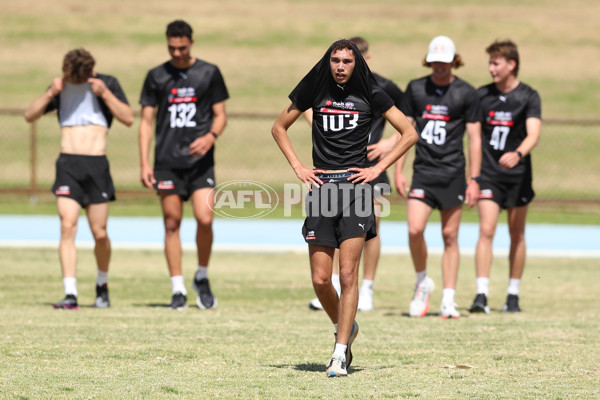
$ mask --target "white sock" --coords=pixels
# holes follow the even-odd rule
[[[339,296],[341,292],[341,287],[339,274],[332,274],[331,278],[333,286],[338,294]]]
[[[208,268],[209,267],[205,266],[198,265],[198,268],[196,274],[196,280],[200,280],[206,278],[208,278]]]
[[[454,299],[456,290],[454,289],[448,288],[444,288],[442,292],[442,303],[448,302],[450,303],[454,303]]]
[[[68,278],[63,278],[63,283],[64,287],[65,295],[73,295],[77,296],[78,294],[76,286],[76,278],[72,278],[70,277]]]
[[[339,344],[341,343],[336,343],[335,346],[334,353],[333,351],[333,356],[336,357],[341,356],[345,361],[345,354],[347,347],[347,345]]]
[[[99,286],[103,286],[103,285],[108,283],[108,272],[105,272],[98,269],[98,272],[96,284]]]
[[[170,278],[172,286],[172,293],[174,294],[178,292],[182,293],[183,295],[187,295],[187,293],[184,282],[184,277],[181,275],[177,276],[173,276]]]
[[[363,280],[361,288],[361,292],[363,291],[367,291],[371,292],[373,289],[374,282],[373,280],[369,280],[363,279]]]
[[[510,278],[507,293],[511,295],[519,295],[521,279],[516,279]]]
[[[478,277],[476,278],[477,292],[479,294],[484,294],[488,297],[489,291],[489,278],[483,277]]]
[[[427,272],[426,270],[422,270],[424,271],[416,272],[416,284],[417,286],[423,282],[426,278],[427,276]]]

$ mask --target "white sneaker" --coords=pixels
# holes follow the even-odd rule
[[[364,289],[360,291],[358,305],[357,310],[360,311],[371,311],[374,309],[373,302],[373,290],[371,289]]]
[[[440,310],[442,319],[446,319],[451,318],[458,319],[460,318],[460,314],[456,309],[456,303],[446,301],[445,303],[443,300]]]
[[[321,303],[317,297],[315,298],[309,302],[309,308],[312,310],[323,310],[322,304]]]
[[[421,284],[416,286],[413,298],[410,304],[409,311],[409,315],[412,317],[422,317],[427,314],[429,307],[429,298],[431,294],[435,287],[435,285],[432,279],[428,277],[426,277]]]
[[[332,356],[328,365],[326,373],[327,377],[346,377],[347,375],[346,363],[343,356]]]

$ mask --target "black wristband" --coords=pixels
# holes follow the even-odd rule
[[[516,150],[515,152],[517,153],[520,159],[524,158],[523,157],[523,155],[520,151]]]
[[[478,183],[479,185],[480,181],[480,177],[478,176],[476,177],[471,177],[471,181],[472,180]]]
[[[218,135],[214,132],[210,131],[209,133],[213,135],[215,139],[218,139]]]

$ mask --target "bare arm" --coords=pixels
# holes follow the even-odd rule
[[[324,170],[315,169],[304,167],[294,151],[287,132],[290,126],[302,115],[302,111],[292,104],[291,104],[285,108],[275,122],[272,128],[272,134],[280,149],[293,169],[299,179],[307,185],[310,191],[311,184],[314,184],[318,187],[323,183],[316,175]]]
[[[141,120],[139,130],[139,148],[141,172],[141,182],[145,187],[152,188],[156,182],[152,168],[149,162],[149,157],[150,147],[153,135],[153,124],[155,112],[154,107],[144,106],[141,113]]]
[[[309,108],[303,113],[304,117],[309,125],[310,126],[312,127],[313,119],[313,112],[312,108]]]
[[[30,123],[35,121],[43,115],[48,105],[54,97],[58,95],[64,88],[64,82],[62,78],[55,78],[53,82],[49,88],[28,107],[24,115],[26,121]]]
[[[397,131],[401,135],[400,139],[389,153],[378,162],[375,166],[368,168],[352,168],[349,170],[359,172],[348,180],[355,182],[361,182],[366,183],[371,181],[376,178],[410,149],[418,140],[418,136],[414,128],[403,113],[397,107],[393,106],[383,114],[383,115]]]
[[[210,130],[212,132],[218,136],[220,136],[224,130],[227,122],[227,118],[225,104],[225,100],[212,105],[213,121]],[[189,147],[190,151],[190,155],[203,156],[214,146],[217,138],[212,134],[206,134],[192,141]]]
[[[392,136],[386,139],[382,139],[378,142],[367,146],[367,157],[369,161],[379,160],[387,154],[395,145],[400,139],[400,134],[397,133]]]
[[[472,122],[466,124],[466,128],[469,138],[469,178],[479,177],[480,173],[482,153],[481,152],[481,122]],[[479,185],[475,180],[469,179],[465,195],[465,202],[469,208],[473,207],[477,202],[480,190]]]
[[[109,109],[114,117],[126,126],[132,126],[134,119],[133,112],[130,106],[117,98],[101,79],[95,78],[89,78],[88,81],[94,94],[98,97],[102,99]]]
[[[538,143],[541,132],[542,121],[538,118],[528,118],[526,121],[527,136],[515,151],[506,153],[501,156],[499,160],[500,166],[506,169],[510,169],[516,166],[521,158],[518,154],[517,151],[521,153],[523,157],[529,154]]]

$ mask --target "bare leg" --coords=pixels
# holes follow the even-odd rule
[[[431,207],[425,203],[419,200],[409,199],[407,202],[407,219],[409,234],[409,245],[415,272],[421,272],[427,269],[427,246],[424,237],[425,228],[432,211]]]
[[[61,225],[61,231],[59,247],[59,258],[61,265],[63,278],[76,278],[77,255],[75,243],[75,239],[77,231],[78,219],[81,208],[78,202],[70,198],[58,196],[57,199],[57,207]]]
[[[165,254],[169,270],[170,277],[182,275],[182,252],[180,234],[180,227],[183,209],[183,202],[180,196],[175,194],[161,194],[161,203],[163,214],[163,218],[165,229]]]
[[[197,250],[198,264],[202,266],[208,266],[210,259],[213,241],[213,232],[212,228],[214,201],[214,193],[212,188],[205,188],[194,191],[191,198],[194,214],[197,224],[196,242]]]
[[[444,242],[444,251],[442,259],[443,287],[450,289],[456,289],[456,285],[458,276],[460,257],[458,242],[458,234],[462,210],[462,206],[458,206],[451,209],[441,211],[442,223],[442,235]]]
[[[339,313],[337,343],[347,345],[354,322],[356,316],[358,300],[358,271],[360,259],[364,244],[366,235],[351,238],[343,241],[340,246],[340,277],[341,291]]]
[[[339,309],[339,299],[336,291],[331,282],[331,277],[333,262],[333,257],[335,248],[321,245],[309,245],[309,255],[310,259],[312,283],[316,294],[323,308],[334,325],[338,323]]]
[[[475,259],[476,269],[476,277],[481,278],[490,278],[491,265],[493,256],[493,241],[495,234],[499,216],[501,209],[497,203],[489,200],[480,200],[478,203],[478,209],[480,221],[479,238],[476,247]]]
[[[379,228],[380,218],[376,216],[376,227],[378,235],[370,240],[365,242],[364,249],[364,256],[363,265],[364,263],[363,279],[373,281],[375,278],[376,271],[380,255],[381,241],[379,233]]]
[[[108,272],[111,253],[111,243],[107,233],[107,223],[109,208],[109,202],[105,203],[95,204],[89,204],[86,208],[89,223],[91,231],[95,240],[95,247],[94,251],[97,264],[99,271]]]
[[[515,279],[521,279],[524,271],[526,256],[525,227],[528,206],[508,208],[508,219],[509,231],[511,242],[509,257],[510,271],[510,278]]]

